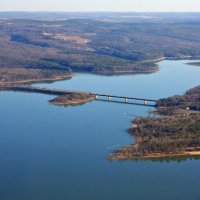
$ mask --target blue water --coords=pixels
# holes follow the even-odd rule
[[[143,200],[200,200],[200,160],[188,160],[180,162],[160,162],[127,160],[107,162],[106,157],[116,147],[131,143],[135,140],[126,133],[132,118],[139,115],[146,116],[151,108],[147,107],[97,101],[74,107],[51,106],[47,101],[54,97],[38,94],[31,94],[8,92],[0,92],[0,99],[0,200],[83,200],[108,200],[130,200],[134,199]],[[188,89],[199,84],[200,68],[186,65],[184,61],[164,61],[160,64],[160,71],[154,74],[144,75],[102,76],[87,74],[77,74],[70,80],[47,84],[38,84],[46,87],[72,89],[139,97],[154,98],[166,97],[171,95],[184,93]]]
[[[102,76],[90,74],[77,74],[69,81],[59,81],[52,84],[35,84],[37,85],[51,88],[55,88],[72,89],[91,92],[111,94],[130,96],[142,97],[151,98],[157,99],[161,97],[167,97],[171,95],[184,93],[188,89],[194,86],[199,85],[200,81],[200,68],[193,66],[183,64],[192,61],[163,61],[159,63],[160,71],[157,73],[141,75],[131,75],[109,76]]]

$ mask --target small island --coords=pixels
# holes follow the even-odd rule
[[[65,95],[61,95],[54,99],[49,101],[51,104],[56,105],[78,105],[83,104],[87,102],[91,101],[95,99],[95,96],[90,94],[84,93],[70,93],[72,94]]]
[[[131,128],[127,131],[135,138],[135,143],[116,150],[113,154],[108,157],[109,160],[118,159],[126,159],[149,158],[157,158],[179,156],[189,156],[200,155],[200,86],[194,88],[189,90],[182,96],[177,96],[161,99],[157,103],[157,108],[154,112],[157,116],[145,118],[144,117],[140,117],[133,120]]]

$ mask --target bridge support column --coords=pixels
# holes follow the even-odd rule
[[[128,103],[128,98],[125,98],[125,103]]]
[[[97,96],[96,94],[95,99],[98,100],[98,95]]]
[[[147,105],[148,103],[148,101],[146,100],[144,100],[144,105]]]
[[[110,95],[109,97],[108,95],[108,101],[112,100],[111,99]]]

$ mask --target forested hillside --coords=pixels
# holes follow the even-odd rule
[[[121,17],[116,14],[101,17],[97,15],[78,18],[57,19],[55,14],[54,19],[44,18],[38,19],[39,14],[35,14],[35,20],[33,13],[31,18],[27,19],[18,17],[13,17],[14,13],[0,16],[0,67],[13,68],[44,69],[52,70],[77,71],[85,71],[95,73],[111,74],[116,73],[152,73],[159,69],[155,62],[166,58],[170,59],[183,58],[196,58],[200,57],[200,40],[199,36],[200,28],[200,22],[194,16],[186,18],[176,15],[172,18],[167,15],[159,15],[143,17],[135,17],[133,16]]]

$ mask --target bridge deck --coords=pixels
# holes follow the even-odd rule
[[[117,98],[126,99],[133,100],[146,101],[153,102],[157,102],[157,100],[150,99],[146,98],[140,98],[132,97],[124,96],[110,95],[105,94],[91,93],[93,95],[105,97]]]

